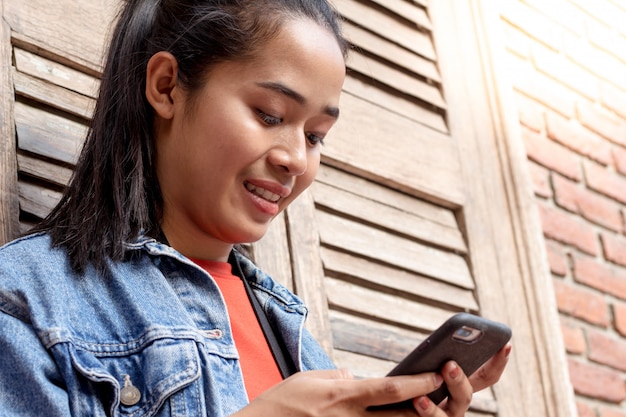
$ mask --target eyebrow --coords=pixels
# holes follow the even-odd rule
[[[277,92],[293,100],[301,105],[305,105],[307,101],[305,97],[296,91],[279,82],[260,82],[256,84],[260,87]],[[326,106],[323,110],[324,113],[336,119],[338,119],[340,111],[337,107],[333,106]]]

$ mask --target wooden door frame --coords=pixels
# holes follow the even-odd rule
[[[449,120],[452,133],[459,143],[468,201],[464,214],[478,298],[482,314],[509,323],[514,331],[514,349],[504,377],[494,388],[501,417],[525,415],[557,417],[571,417],[577,414],[573,390],[569,378],[566,357],[542,230],[513,97],[512,83],[506,78],[506,70],[503,66],[504,46],[498,3],[494,0],[439,0],[430,3],[446,96],[451,109],[462,109],[461,114],[452,115]]]
[[[5,243],[19,235],[19,203],[17,179],[17,164],[15,126],[13,113],[14,93],[12,78],[12,57],[11,30],[6,20],[2,19],[0,23],[0,245]],[[4,16],[4,1],[0,1],[0,16]]]

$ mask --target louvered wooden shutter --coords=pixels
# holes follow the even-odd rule
[[[19,193],[21,230],[25,231],[35,222],[46,215],[59,199],[64,185],[68,182],[84,140],[88,122],[94,107],[105,36],[117,5],[118,1],[82,2],[78,5],[67,1],[50,2],[41,0],[5,2],[5,18],[12,28],[13,84],[15,96],[14,108],[15,130],[17,138],[18,186]]]

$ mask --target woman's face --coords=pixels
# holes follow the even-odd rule
[[[157,172],[164,200],[164,214],[162,227],[171,245],[187,256],[206,259],[225,259],[233,244],[257,241],[264,235],[271,220],[311,184],[319,167],[321,142],[337,119],[339,98],[345,74],[345,63],[339,46],[331,33],[309,20],[295,20],[285,24],[277,37],[267,43],[251,61],[221,63],[212,69],[204,86],[191,103],[184,100],[184,92],[176,86],[172,92],[174,111],[171,118],[157,128]]]

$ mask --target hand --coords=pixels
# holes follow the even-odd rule
[[[280,416],[301,417],[390,416],[416,416],[415,410],[405,409],[401,410],[367,411],[368,406],[389,404],[423,396],[439,387],[444,380],[440,375],[433,373],[424,373],[419,375],[390,377],[356,380],[346,370],[334,370],[332,371],[310,371],[296,374],[265,392],[234,416],[241,417],[275,417]],[[458,378],[465,382],[467,394],[463,402],[469,403],[471,399],[471,385],[463,374]],[[445,416],[445,414],[419,414],[425,416]],[[460,395],[456,387],[455,392]]]
[[[474,392],[476,392],[493,385],[499,380],[506,366],[512,347],[511,341],[509,342],[480,368],[473,374],[469,378],[471,384]]]
[[[447,416],[462,416],[469,407],[471,400],[472,392],[477,392],[494,384],[499,380],[506,366],[513,345],[509,342],[480,368],[467,379],[464,376],[462,371],[453,361],[449,362],[443,367],[442,371],[450,396],[437,407],[426,397],[422,397],[414,400],[414,405],[422,417]],[[438,409],[440,409],[448,413],[446,414],[437,414]],[[469,383],[471,391],[468,391],[467,383]]]

